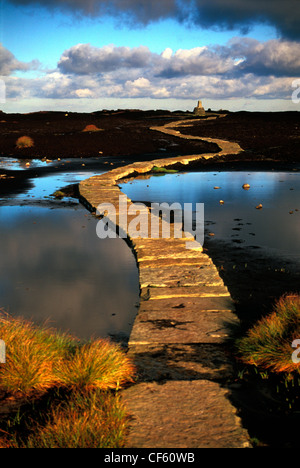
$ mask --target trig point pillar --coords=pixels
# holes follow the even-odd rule
[[[203,116],[205,115],[205,111],[202,105],[202,103],[199,99],[197,107],[194,108],[194,114],[199,116]]]

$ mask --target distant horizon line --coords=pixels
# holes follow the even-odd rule
[[[0,109],[0,114],[4,114],[8,115],[13,114],[29,115],[36,114],[61,113],[66,115],[71,114],[92,114],[102,112],[138,112],[142,113],[151,112],[167,112],[173,114],[179,113],[184,114],[189,114],[193,115],[198,119],[205,118],[205,116],[199,116],[195,115],[193,111],[188,110],[184,111],[179,109],[175,110],[161,109],[162,108],[154,109],[124,108],[117,108],[119,109],[112,108],[110,109],[105,108],[92,111],[88,111],[60,110],[43,110],[26,112],[18,111],[7,112]],[[299,110],[247,110],[243,109],[239,110],[232,110],[224,109],[214,110],[210,108],[204,111],[209,114],[242,113],[296,113],[300,112]]]

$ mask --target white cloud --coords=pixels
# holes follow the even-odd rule
[[[107,98],[126,99],[137,98],[194,100],[203,99],[236,99],[240,98],[251,99],[290,99],[292,91],[292,82],[295,76],[300,76],[299,44],[292,41],[275,40],[263,42],[247,38],[234,38],[224,46],[199,47],[174,51],[168,47],[160,54],[151,52],[147,47],[130,48],[111,45],[99,48],[86,44],[78,44],[63,53],[57,69],[34,78],[22,78],[10,75],[5,78],[7,99],[28,99],[32,98],[64,100],[69,99],[94,99]],[[12,56],[6,53],[6,64],[12,63]]]
[[[171,48],[167,48],[161,53],[161,57],[165,59],[171,59],[171,58],[173,54],[173,50]]]
[[[123,68],[127,69],[134,68],[141,68],[147,66],[151,58],[151,52],[147,47],[143,46],[130,49],[129,47],[117,47],[113,45],[105,46],[101,48],[93,46],[89,44],[77,44],[64,52],[58,64],[59,69],[64,73],[71,73],[84,75],[87,74],[103,73]]]
[[[93,97],[93,94],[91,90],[87,88],[83,89],[78,89],[74,91],[75,96],[79,98],[84,98],[91,97],[89,98]]]
[[[40,65],[38,61],[34,60],[29,63],[22,62],[16,59],[16,57],[7,49],[0,43],[0,76],[7,76],[11,75],[14,71],[27,71],[32,69],[36,69]]]

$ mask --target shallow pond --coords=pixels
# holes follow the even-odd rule
[[[300,263],[300,172],[275,172],[196,172],[172,174],[136,179],[120,186],[122,191],[134,201],[165,203],[192,203],[195,210],[197,203],[204,203],[206,235],[215,241],[220,240],[254,248],[260,248],[269,254],[282,256]],[[250,184],[248,191],[243,188],[244,184]],[[258,205],[262,205],[262,209],[257,209]]]
[[[96,234],[96,219],[75,199],[56,200],[51,196],[54,191],[67,185],[76,183],[94,174],[83,167],[81,171],[51,174],[30,180],[31,188],[24,192],[0,198],[0,241],[1,251],[0,274],[0,307],[13,316],[22,316],[39,324],[47,322],[54,327],[71,333],[82,339],[112,335],[120,337],[129,335],[136,312],[139,298],[138,273],[134,256],[125,242],[120,239],[99,239]]]

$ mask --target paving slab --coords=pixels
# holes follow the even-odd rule
[[[177,266],[196,266],[194,265],[201,266],[208,265],[212,264],[212,260],[207,258],[206,256],[199,256],[195,257],[175,258],[169,257],[161,258],[157,258],[146,260],[141,261],[138,259],[139,266],[139,270],[150,268],[170,267]]]
[[[153,288],[149,288],[149,287],[141,289],[140,297],[144,300],[149,300],[149,301],[161,299],[174,298],[179,298],[206,297],[229,297],[230,294],[226,286],[214,286],[207,285],[200,287],[185,287],[169,288],[165,287]]]
[[[157,310],[158,311],[163,311],[171,309],[184,309],[190,311],[213,311],[217,310],[222,311],[229,311],[234,312],[235,309],[234,302],[230,296],[208,297],[178,297],[166,298],[153,301],[141,301],[140,303],[139,312],[145,312]]]
[[[165,344],[157,343],[141,344],[131,343],[128,353],[136,368],[138,382],[155,381],[159,382],[169,380],[197,380],[202,379],[222,381],[226,381],[233,378],[234,373],[231,356],[225,346],[208,343],[171,343]]]
[[[198,265],[194,266],[182,266],[174,266],[171,270],[169,267],[161,268],[154,268],[142,269],[139,276],[140,286],[141,288],[150,287],[178,287],[189,286],[187,287],[211,285],[212,286],[223,286],[223,281],[219,275],[217,268],[213,265],[207,265],[201,268]]]
[[[162,344],[173,343],[224,343],[224,341],[229,335],[229,325],[238,324],[235,314],[230,311],[200,311],[180,309],[166,309],[158,311],[139,312],[135,319],[129,341],[129,346],[137,344],[151,344],[158,343]]]
[[[124,401],[131,416],[131,427],[127,447],[152,448],[181,448],[185,449],[202,448],[243,448],[250,447],[248,434],[243,428],[234,408],[229,400],[229,392],[217,383],[206,380],[196,380],[192,381],[168,381],[163,384],[159,383],[141,383],[123,391]]]

